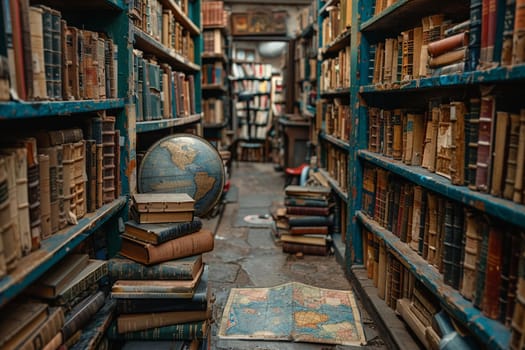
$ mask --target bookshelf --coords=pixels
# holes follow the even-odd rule
[[[351,108],[349,121],[352,126],[347,140],[349,197],[348,204],[348,236],[345,255],[348,275],[364,290],[366,282],[358,277],[363,270],[373,277],[378,298],[369,298],[380,307],[386,305],[395,310],[397,300],[407,300],[413,311],[408,311],[417,319],[434,316],[432,312],[420,308],[421,289],[427,291],[430,298],[437,298],[442,309],[463,328],[479,347],[494,349],[514,348],[522,338],[522,323],[516,316],[522,308],[516,288],[522,279],[514,274],[522,262],[516,257],[524,253],[520,247],[512,249],[513,243],[523,241],[525,205],[502,193],[505,186],[516,192],[515,185],[524,181],[507,182],[509,153],[497,151],[497,147],[509,147],[509,131],[503,123],[523,113],[524,105],[517,93],[524,84],[523,66],[517,61],[505,61],[506,47],[501,46],[516,27],[503,28],[503,19],[518,11],[513,4],[498,3],[500,16],[495,19],[501,31],[493,33],[495,38],[494,54],[485,52],[486,42],[477,41],[480,28],[487,25],[477,14],[491,1],[394,1],[386,3],[373,0],[363,0],[353,10],[350,37],[339,36],[338,40],[350,40],[351,52],[350,64],[351,80],[347,97]],[[462,39],[466,28],[471,33],[467,43],[456,42],[457,59],[438,63],[437,58],[448,51],[432,51],[441,40],[455,36]],[[465,144],[464,150],[453,148],[450,163],[443,157],[450,144],[432,131],[440,128],[442,135],[450,130],[455,145]],[[379,244],[386,252],[385,269],[378,277],[372,269],[379,263],[371,253]],[[384,278],[401,283],[415,283],[415,287],[400,291],[376,282]],[[339,88],[321,90],[321,98],[342,98]],[[339,45],[337,39],[321,50],[324,55]],[[489,133],[488,146],[481,137],[487,124]],[[335,1],[320,4],[327,13]],[[415,121],[416,129],[404,129],[409,121]],[[422,322],[422,329],[432,330],[431,324]],[[483,154],[484,146],[491,150],[487,159]],[[490,278],[486,277],[494,268],[499,269]],[[473,282],[477,283],[469,289],[465,281]],[[414,51],[403,51],[413,43]],[[498,297],[487,295],[497,290]],[[429,347],[428,339],[419,339]],[[496,101],[492,110],[489,101]],[[390,183],[400,184],[397,190]],[[450,110],[453,119],[447,119]],[[414,329],[416,336],[422,330]],[[478,268],[472,270],[469,263]]]
[[[228,16],[222,1],[212,1],[203,3],[203,35],[204,49],[202,55],[202,89],[203,99],[202,103],[203,107],[203,129],[204,137],[215,145],[218,150],[225,149],[229,146],[225,131],[230,122],[229,89],[229,82],[227,78],[227,74],[229,67],[229,59],[227,54],[230,40],[227,25]]]
[[[339,251],[348,240],[347,220],[349,201],[348,155],[350,151],[349,141],[350,119],[350,50],[351,16],[352,6],[351,1],[334,1],[326,2],[319,1],[317,15],[318,32],[317,45],[317,53],[318,61],[316,69],[317,79],[317,98],[315,110],[315,118],[313,119],[312,138],[318,158],[318,165],[321,173],[333,190],[337,211],[337,218],[341,232],[335,232],[334,241],[337,255],[343,257],[346,251]]]
[[[12,89],[21,99],[12,98],[3,92],[0,97],[1,178],[2,186],[7,186],[6,171],[11,175],[5,159],[12,156],[6,147],[20,144],[22,139],[36,138],[36,154],[58,145],[81,144],[87,148],[88,141],[100,136],[101,163],[97,166],[101,174],[100,190],[104,198],[92,208],[78,209],[96,199],[89,192],[90,182],[93,178],[87,152],[67,163],[73,177],[70,190],[75,186],[75,206],[68,209],[77,216],[45,237],[40,237],[40,243],[18,256],[0,279],[0,307],[6,306],[29,286],[76,249],[105,242],[104,247],[93,248],[98,258],[113,257],[120,248],[120,234],[123,221],[127,221],[129,196],[136,191],[136,155],[165,134],[197,128],[201,121],[201,4],[199,0],[189,1],[161,0],[147,3],[156,7],[157,13],[148,12],[159,24],[164,20],[174,26],[172,32],[162,34],[162,25],[155,27],[142,22],[142,1],[102,0],[75,2],[60,0],[31,1],[31,6],[44,5],[43,14],[52,13],[58,26],[51,29],[43,26],[43,33],[67,38],[60,47],[43,47],[42,51],[56,49],[53,53],[59,62],[64,57],[64,66],[51,65],[54,61],[41,60],[42,65],[49,66],[49,76],[43,75],[43,91],[46,97],[32,95],[30,87],[37,91],[41,77],[38,70],[8,71]],[[185,84],[191,80],[191,101],[174,101],[174,72],[181,73]],[[87,47],[88,39],[97,43],[77,57],[66,50],[79,39]],[[0,75],[0,84],[7,84],[3,57],[8,53],[1,47],[0,51],[2,71]],[[1,19],[13,16],[5,6],[14,3],[7,1],[2,4],[0,15]],[[17,58],[20,62],[31,62],[31,56],[22,51]],[[0,41],[5,42],[6,28],[2,19],[0,28]],[[3,243],[9,241],[7,231],[2,228],[0,238]],[[31,226],[33,242],[37,242],[37,226]],[[150,89],[147,94],[138,94],[139,79],[141,87]],[[97,62],[96,66],[86,61],[77,62],[95,53],[90,58]],[[154,113],[144,113],[153,103],[158,107]],[[8,224],[4,204],[2,215],[2,225]],[[20,13],[20,21],[29,21],[26,13]],[[181,38],[168,38],[176,31]],[[11,209],[10,220],[18,220]],[[48,139],[54,144],[41,146]],[[70,206],[73,199],[63,199]],[[26,95],[22,95],[24,84],[27,89]],[[29,1],[18,2],[29,7]],[[190,96],[188,89],[184,95],[188,100]],[[71,67],[78,63],[77,72]],[[167,103],[164,97],[169,97],[171,103]],[[30,47],[38,53],[40,48]],[[102,146],[102,134],[106,137]],[[69,137],[76,141],[64,141]],[[138,57],[141,61],[139,73]],[[47,185],[54,185],[51,179]],[[75,130],[68,133],[63,130]]]

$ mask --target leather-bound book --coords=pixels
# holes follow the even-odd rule
[[[524,185],[525,165],[525,109],[520,110],[520,122],[519,137],[517,153],[516,164],[516,174],[514,184],[513,201],[519,203],[523,202],[523,194],[522,192],[525,187]]]
[[[424,114],[420,113],[414,113],[412,132],[412,158],[410,164],[412,165],[419,166],[422,164],[423,156],[423,151],[425,135],[425,118]]]
[[[405,118],[403,122],[403,162],[408,165],[412,164],[413,149],[414,141],[414,125],[415,113],[407,112],[404,116]]]
[[[364,250],[365,254],[365,263],[367,271],[367,276],[370,280],[374,278],[374,234],[370,231],[365,228],[362,229],[363,237],[363,241],[367,244]]]
[[[130,220],[125,223],[125,230],[124,235],[134,239],[142,241],[147,243],[151,243],[155,245],[163,243],[172,239],[176,238],[199,231],[202,227],[202,222],[197,216],[192,219],[194,220],[177,223],[169,222],[171,223],[163,223],[141,224],[133,220]]]
[[[513,252],[512,248],[512,237],[515,233],[510,227],[506,227],[501,231],[502,237],[502,247],[501,266],[500,273],[501,279],[499,291],[499,306],[498,319],[503,325],[506,319],[507,313],[509,291],[510,271],[510,266]]]
[[[118,333],[116,321],[109,327],[107,335],[110,340],[171,340],[169,341],[178,340],[191,340],[196,339],[203,340],[207,335],[209,328],[209,320],[202,320],[204,321],[199,321],[183,323],[159,327],[145,330],[122,333],[123,334]]]
[[[465,171],[465,117],[467,113],[465,104],[460,101],[454,101],[450,103],[450,118],[452,131],[453,143],[451,155],[450,172],[452,184],[459,185],[463,185],[465,176],[464,169]]]
[[[492,170],[491,179],[490,193],[495,196],[502,196],[505,159],[507,144],[507,140],[509,121],[509,113],[501,111],[497,111],[496,115],[494,139],[494,151],[492,157],[491,165]]]
[[[157,263],[171,260],[211,251],[214,245],[214,241],[212,233],[207,230],[202,229],[198,232],[165,242],[156,246],[129,239],[123,235],[122,243],[121,254],[138,262],[149,265]]]
[[[386,296],[390,299],[389,307],[395,307],[397,301],[401,296],[401,287],[402,279],[401,275],[402,265],[400,261],[393,257],[390,260],[391,277],[389,293],[390,295]]]
[[[105,335],[107,330],[114,319],[115,315],[116,302],[112,300],[107,300],[104,304],[91,318],[86,324],[63,344],[69,349],[74,350],[93,350],[108,347],[108,341]]]
[[[50,215],[50,219],[51,233],[56,233],[59,229],[59,194],[57,174],[58,168],[58,148],[62,146],[51,146],[53,147],[39,148],[39,152],[48,156],[49,160],[49,193]]]
[[[482,0],[472,0],[470,3],[470,22],[469,33],[468,56],[466,68],[467,71],[473,71],[477,69],[479,62],[480,53],[481,37],[481,28],[482,6]]]
[[[445,206],[445,217],[444,232],[443,243],[444,247],[443,256],[443,275],[444,283],[453,287],[456,288],[458,287],[454,285],[453,275],[454,263],[454,248],[453,244],[454,236],[453,224],[454,218],[454,207],[451,201],[447,200]]]
[[[81,329],[87,324],[90,319],[104,304],[106,298],[103,291],[99,291],[89,296],[71,310],[66,318],[63,326],[61,330],[65,340],[69,338],[76,332]]]
[[[402,118],[402,112],[399,108],[393,111],[392,122],[393,141],[392,142],[392,155],[395,160],[401,160],[403,155],[402,142],[403,137]]]
[[[423,253],[425,245],[425,238],[428,238],[428,225],[427,221],[428,205],[428,198],[426,190],[422,189],[420,206],[419,213],[419,224],[417,228],[417,232],[419,236],[417,240],[418,244],[416,248],[419,255],[423,256]],[[414,204],[414,212],[416,209],[416,204]]]
[[[106,68],[105,61],[106,61],[105,54],[106,53],[105,40],[102,35],[99,35],[96,45],[97,55],[97,68],[98,86],[98,90],[96,98],[99,99],[106,99],[106,75],[105,66]]]
[[[202,255],[198,254],[193,256],[173,260],[149,266],[145,266],[130,259],[120,258],[112,258],[108,262],[111,281],[122,280],[193,280],[201,270],[202,262]]]
[[[74,177],[73,175],[75,190],[75,214],[78,220],[86,214],[87,210],[87,201],[86,180],[85,176],[86,172],[86,154],[85,142],[86,141],[82,140],[73,144],[74,148],[73,154],[74,164]]]
[[[327,255],[330,251],[330,247],[327,245],[321,246],[323,245],[315,245],[299,243],[289,242],[283,242],[282,245],[283,252],[292,254],[301,253],[307,255],[316,255],[323,256]]]
[[[97,99],[99,90],[98,83],[98,67],[97,54],[98,34],[88,30],[81,30],[79,34],[79,39],[82,43],[81,59],[82,79],[82,90],[84,99]]]
[[[386,288],[386,282],[387,260],[387,249],[385,243],[381,240],[379,243],[378,269],[378,281],[377,285],[378,297],[384,300],[386,296],[385,294]]]
[[[479,259],[481,241],[480,226],[478,222],[479,217],[471,210],[467,210],[465,214],[465,237],[466,235],[463,262],[463,274],[460,292],[467,300],[473,300],[476,286],[477,270],[477,266]]]
[[[2,183],[3,194],[2,197],[3,205],[1,210],[2,214],[0,221],[4,223],[0,240],[2,240],[3,251],[2,256],[4,267],[4,273],[13,270],[16,266],[22,254],[20,231],[18,214],[17,189],[15,165],[15,154],[12,153],[4,155],[0,155],[0,171],[5,177]],[[7,200],[7,206],[5,206],[5,200]]]
[[[81,99],[80,82],[80,61],[79,52],[82,52],[79,48],[80,41],[79,40],[79,31],[77,28],[70,26],[65,26],[63,47],[64,67],[63,91],[64,99],[73,99],[77,100]]]
[[[500,313],[499,298],[501,282],[501,274],[503,255],[503,234],[502,229],[495,224],[491,224],[489,232],[485,281],[485,285],[483,295],[483,303],[482,312],[488,317],[492,319],[498,319]]]
[[[488,222],[486,218],[482,217],[477,217],[478,231],[481,238],[479,248],[479,252],[477,264],[476,269],[477,269],[475,291],[473,301],[474,306],[479,309],[483,309],[484,299],[484,295],[486,274],[488,253],[489,235],[489,231],[490,227]]]
[[[522,349],[525,344],[525,236],[522,232],[519,237],[520,243],[520,248],[518,268],[518,278],[516,292],[516,297],[514,309],[512,317],[511,328],[511,336],[509,348],[515,350]]]
[[[43,17],[43,12],[42,8],[31,6],[29,9],[29,15],[31,49],[33,57],[32,62],[32,89],[29,98],[33,100],[43,100],[47,99],[46,83],[46,79],[44,67],[44,48]]]
[[[14,51],[14,56],[15,60],[14,63],[15,71],[12,80],[17,82],[14,86],[17,94],[20,99],[25,100],[28,98],[27,89],[26,71],[24,67],[26,63],[24,59],[24,33],[20,1],[16,0],[10,0],[9,2],[10,20],[12,28],[12,43]]]
[[[285,208],[287,209],[287,214],[296,215],[319,215],[321,216],[330,214],[330,208],[312,207],[303,207],[289,206]]]
[[[459,289],[461,283],[463,267],[463,258],[464,250],[463,248],[465,243],[464,222],[465,219],[462,205],[458,203],[453,203],[453,212],[452,231],[453,229],[452,246],[453,250],[452,251],[452,285],[455,289]]]
[[[501,57],[500,62],[501,66],[507,67],[512,64],[513,38],[515,18],[516,6],[516,0],[506,0],[505,3],[504,15],[503,28],[503,36],[501,46]]]
[[[64,324],[64,313],[62,308],[56,307],[51,310],[46,320],[32,333],[29,336],[24,342],[18,349],[29,350],[37,350],[42,348],[42,345],[46,344],[51,341],[56,334],[60,332],[61,329]]]
[[[428,66],[433,69],[445,66],[464,61],[466,58],[467,53],[467,49],[468,48],[465,47],[452,51],[447,52],[439,56],[429,58]]]
[[[432,42],[428,44],[428,52],[430,56],[435,57],[468,45],[468,32],[466,31]]]
[[[121,193],[121,178],[120,173],[121,169],[120,164],[120,130],[116,129],[114,135],[115,153],[114,162],[115,172],[114,176],[115,176],[114,184],[115,194],[114,193],[115,199],[119,197]]]
[[[27,150],[25,147],[17,147],[15,148],[2,149],[3,151],[14,156],[12,163],[14,166],[14,174],[16,178],[15,182],[16,186],[16,194],[18,230],[22,252],[23,256],[27,254],[31,251],[32,244],[29,207],[28,183]]]
[[[468,184],[469,189],[476,190],[477,157],[478,151],[479,127],[479,122],[481,103],[481,99],[477,98],[472,98],[469,102],[470,106],[469,121],[468,119],[469,128],[468,126],[469,132],[468,141],[466,149],[466,160],[468,169],[466,175],[466,180]]]
[[[3,312],[0,318],[0,346],[4,349],[16,349],[46,321],[49,313],[49,309],[47,304],[28,298],[20,297],[10,302],[3,308]]]
[[[429,113],[427,117],[425,135],[423,154],[422,166],[432,172],[435,171],[436,161],[437,142],[439,127],[439,115],[440,117],[439,108],[439,101],[435,100],[431,100],[429,104]]]
[[[439,108],[439,132],[437,137],[436,162],[436,168],[435,173],[450,179],[451,177],[450,170],[452,155],[452,150],[454,146],[452,142],[456,142],[453,140],[452,131],[451,112],[449,104],[441,104]]]
[[[115,116],[105,116],[102,120],[102,132],[103,154],[103,179],[102,191],[103,203],[107,204],[115,199],[115,173],[117,169],[115,167]]]
[[[512,54],[512,65],[522,64],[525,60],[525,23],[523,19],[525,15],[525,2],[522,0],[516,0],[515,15]]]
[[[86,186],[86,198],[87,212],[94,212],[96,209],[96,193],[97,187],[96,183],[97,179],[96,174],[97,170],[96,165],[96,144],[95,140],[85,140],[86,150],[85,156],[86,160],[85,164],[87,177]]]
[[[63,166],[62,171],[62,181],[64,210],[66,217],[66,221],[70,224],[76,224],[76,189],[74,175],[74,170],[75,162],[74,155],[75,147],[73,143],[67,143],[63,145],[63,155],[62,162]]]
[[[437,195],[432,193],[427,194],[429,216],[428,217],[428,251],[426,259],[429,263],[433,265],[437,259],[437,245],[440,243],[437,241],[438,221],[438,200]]]
[[[9,253],[5,251],[6,247],[5,246],[10,244],[8,240],[13,238],[11,233],[13,228],[13,223],[11,219],[10,206],[9,187],[7,170],[5,164],[5,158],[0,156],[0,220],[3,224],[3,226],[0,230],[0,277],[6,276],[7,272],[6,257]]]
[[[379,126],[380,118],[379,119],[380,110],[379,108],[371,107],[368,110],[368,127],[369,131],[368,138],[368,149],[369,151],[378,153],[380,145],[379,134],[379,130],[380,130]]]
[[[513,313],[515,309],[516,302],[517,296],[517,287],[519,276],[519,265],[521,253],[521,233],[513,231],[510,240],[510,250],[511,252],[510,257],[508,277],[507,303],[505,312],[504,322],[505,326],[510,328],[512,320]]]
[[[364,212],[371,217],[374,217],[375,202],[376,192],[376,170],[374,167],[365,165],[363,171],[363,184],[362,207]]]
[[[40,175],[37,151],[36,140],[35,138],[25,138],[23,141],[27,150],[27,170],[28,188],[29,210],[31,233],[31,250],[33,251],[40,248],[41,241],[40,196]]]
[[[330,233],[329,227],[327,226],[293,226],[295,227],[290,227],[289,232],[289,234],[295,235],[310,234],[322,235],[326,235]]]
[[[514,191],[514,184],[516,179],[517,161],[518,149],[519,145],[520,127],[520,115],[516,113],[510,113],[510,124],[507,147],[507,152],[505,162],[505,177],[503,189],[503,197],[507,199],[512,200]]]
[[[480,191],[488,193],[490,181],[490,167],[492,144],[492,135],[495,106],[495,97],[491,95],[482,97],[479,123],[478,146],[476,169],[476,188]]]
[[[51,217],[51,201],[50,178],[50,160],[48,155],[42,154],[38,154],[39,164],[40,200],[41,237],[44,239],[48,237],[52,234]]]
[[[375,189],[374,208],[373,217],[381,226],[386,227],[387,223],[386,221],[387,217],[387,202],[388,180],[388,173],[385,169],[379,168],[376,169],[377,179],[377,184]]]

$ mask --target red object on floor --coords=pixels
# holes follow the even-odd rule
[[[295,178],[299,179],[304,168],[308,166],[308,164],[304,163],[294,168],[287,168],[285,169],[286,179],[285,186],[292,184]]]

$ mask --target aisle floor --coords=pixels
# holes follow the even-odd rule
[[[283,253],[281,247],[277,245],[272,236],[272,230],[268,225],[259,223],[250,223],[243,219],[248,216],[269,214],[271,207],[282,203],[284,194],[283,188],[284,180],[283,173],[275,171],[272,164],[239,162],[233,165],[231,181],[232,187],[221,215],[205,221],[205,226],[215,231],[215,249],[203,257],[210,266],[210,288],[215,297],[213,312],[214,322],[212,329],[212,349],[222,350],[263,349],[274,350],[303,349],[307,350],[352,349],[357,347],[284,342],[226,340],[217,336],[224,307],[231,288],[244,287],[269,287],[292,281],[300,282],[320,287],[347,290],[352,288],[334,255],[324,257],[312,256],[297,257],[293,255]],[[378,333],[376,326],[358,300],[365,333],[368,342],[365,348],[372,349],[387,349]]]

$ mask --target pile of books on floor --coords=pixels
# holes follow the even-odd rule
[[[119,255],[109,261],[109,270],[112,283],[111,295],[117,305],[117,318],[109,327],[108,338],[113,341],[124,342],[123,349],[142,349],[146,348],[165,349],[208,349],[211,335],[210,329],[212,306],[207,284],[208,278],[208,266],[202,262],[202,253],[213,250],[214,239],[212,232],[203,228],[201,220],[193,216],[195,200],[186,194],[174,194],[135,194],[131,210],[133,219],[125,223],[125,230],[122,236],[122,247]]]
[[[99,346],[104,347],[105,342],[104,333],[113,314],[114,304],[106,297],[108,289],[108,270],[107,261],[89,258],[88,254],[78,253],[71,253],[25,290],[24,294],[7,304],[0,315],[0,349],[56,349],[60,348],[77,349],[93,349]]]
[[[314,255],[327,255],[331,249],[331,233],[333,225],[333,215],[332,210],[333,204],[330,199],[331,190],[327,187],[321,186],[306,186],[290,185],[285,188],[285,201],[287,229],[279,236],[282,243],[283,252],[290,253],[298,253]]]

